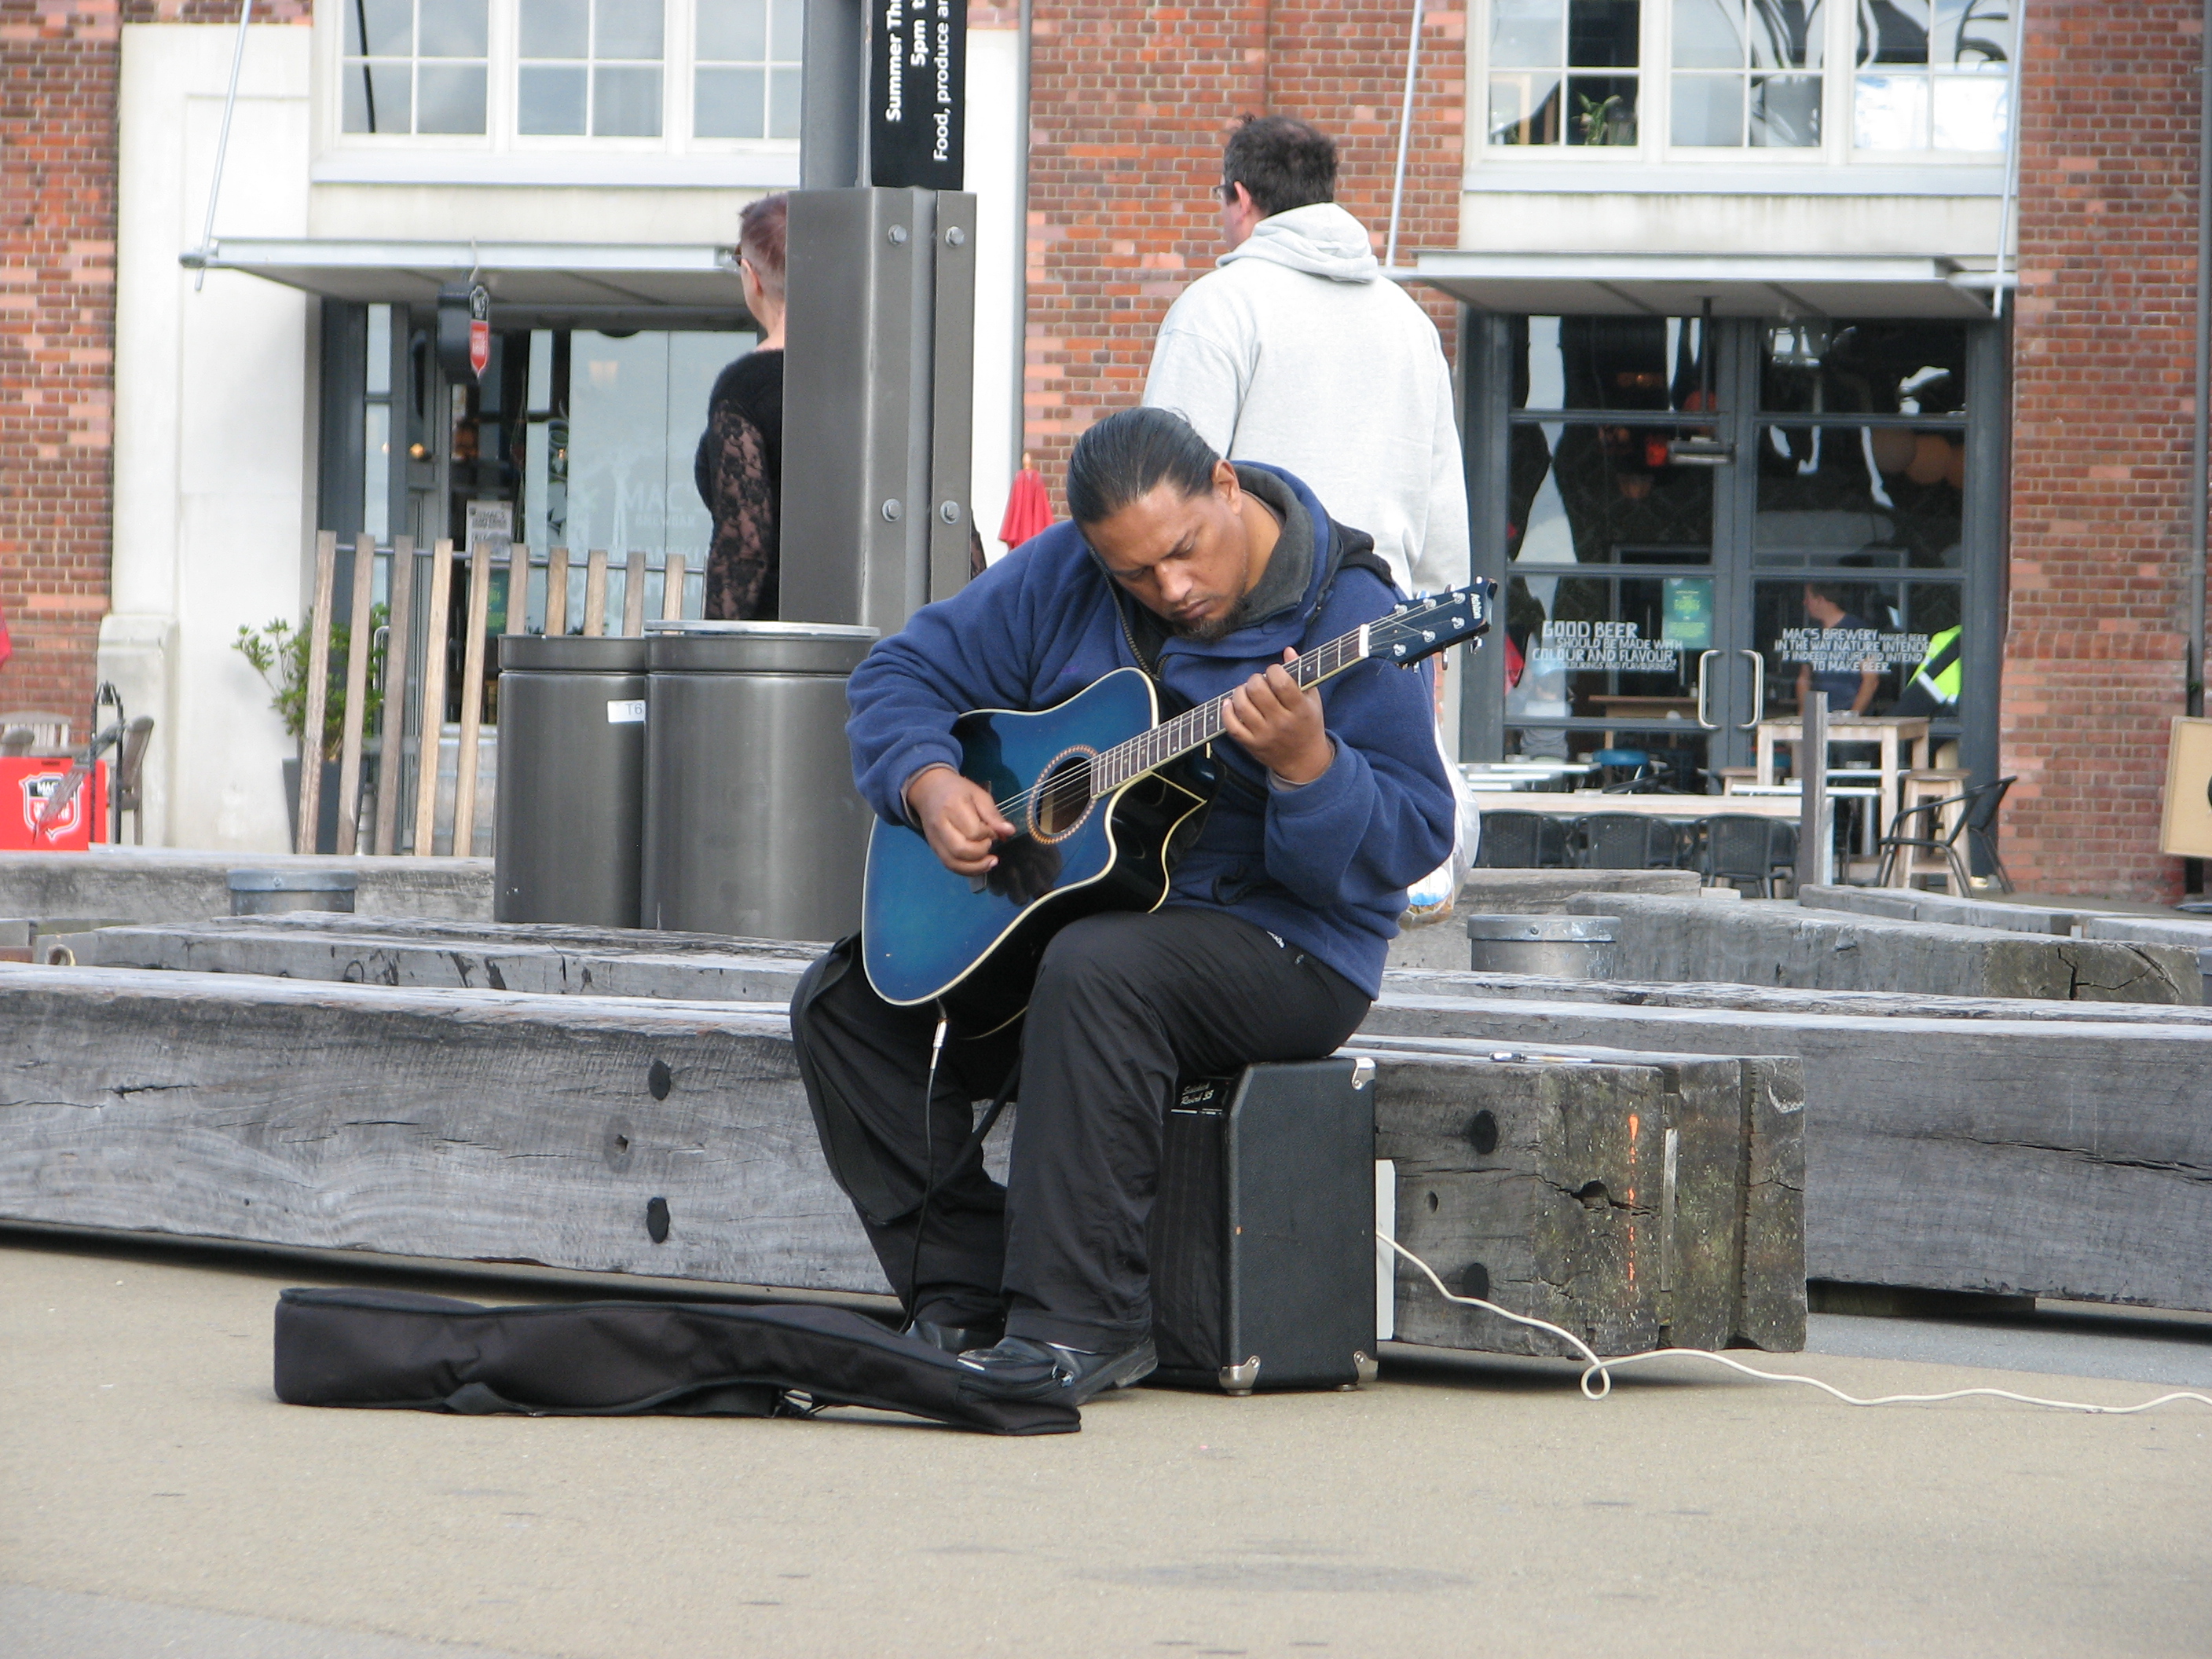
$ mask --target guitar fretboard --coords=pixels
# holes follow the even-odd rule
[[[1202,746],[1224,733],[1224,712],[1230,693],[1186,711],[1094,758],[1091,763],[1091,793],[1093,799]],[[1363,629],[1351,631],[1285,665],[1299,687],[1309,690],[1364,659]]]

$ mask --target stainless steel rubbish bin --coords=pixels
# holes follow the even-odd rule
[[[264,915],[302,911],[353,913],[358,878],[355,872],[340,870],[275,870],[235,869],[227,874],[233,916]]]
[[[500,641],[498,770],[494,845],[495,919],[503,922],[558,922],[629,928],[637,927],[646,748],[647,641],[637,638],[506,635]]]
[[[1579,915],[1476,915],[1468,918],[1471,970],[1591,979],[1610,978],[1613,971],[1617,917]]]
[[[871,814],[854,789],[846,736],[846,679],[877,636],[870,627],[801,623],[686,623],[651,635],[641,922],[649,927],[791,939],[830,940],[857,928]]]

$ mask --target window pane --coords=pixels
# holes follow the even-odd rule
[[[1820,142],[1820,124],[1822,82],[1814,76],[1752,76],[1749,100],[1749,143],[1756,147],[1817,147]]]
[[[1696,319],[1635,317],[1536,317],[1515,320],[1515,384],[1512,407],[1518,409],[1554,409],[1691,415],[1703,409],[1700,326]]]
[[[483,65],[445,65],[424,64],[418,71],[416,131],[423,133],[453,134],[482,134],[485,130],[486,70]]]
[[[1493,144],[1553,144],[1560,142],[1559,101],[1562,85],[1557,71],[1493,75],[1491,79],[1489,140]]]
[[[413,0],[355,0],[344,8],[346,56],[410,56],[413,49]],[[367,28],[366,44],[362,33],[364,21]]]
[[[520,37],[522,58],[582,59],[587,52],[588,0],[521,0]]]
[[[1960,418],[1966,406],[1965,326],[1950,322],[1895,321],[1804,323],[1770,330],[1764,343],[1760,409],[1777,413],[1824,413]],[[1778,343],[1786,349],[1786,356],[1777,356]]]
[[[1568,67],[1634,68],[1639,64],[1639,0],[1571,0],[1568,33]]]
[[[700,0],[697,26],[697,49],[700,60],[751,63],[766,61],[768,15],[766,0]]]
[[[373,397],[388,395],[391,389],[391,334],[392,306],[386,304],[373,304],[366,307],[365,392]]]
[[[1741,32],[1742,0],[1675,0],[1674,16],[1674,64],[1680,68],[1741,68],[1745,60]]]
[[[586,130],[586,72],[580,68],[553,68],[526,66],[520,70],[518,130],[523,135],[582,136]]]
[[[1855,145],[1862,149],[1905,149],[1920,148],[1925,142],[1928,86],[1924,76],[1861,76],[1856,77],[1854,111]]]
[[[1847,710],[1858,697],[1867,672],[1877,677],[1866,713],[1879,715],[1889,710],[1924,659],[1942,648],[1943,635],[1960,624],[1962,592],[1955,583],[1883,581],[1824,577],[1758,582],[1753,588],[1754,638],[1767,656],[1765,718],[1787,718],[1798,713],[1800,678],[1809,690],[1824,694],[1832,713]],[[1856,751],[1838,744],[1831,751],[1832,766],[1871,765],[1875,757],[1871,744]],[[1825,628],[1812,611],[1815,602],[1830,622]]]
[[[1522,68],[1549,69],[1562,66],[1564,50],[1564,5],[1561,0],[1494,0],[1491,63],[1493,68]]]
[[[770,48],[774,61],[792,64],[800,63],[803,58],[803,33],[804,0],[773,0]]]
[[[801,70],[796,68],[771,70],[769,137],[773,139],[796,140],[799,136]]]
[[[2010,87],[2008,76],[1978,74],[1939,76],[1932,78],[1933,148],[1941,150],[1989,151],[2003,149],[2008,142]]]
[[[663,0],[596,0],[595,57],[603,58],[658,60],[661,56]],[[654,131],[658,131],[656,113]]]
[[[1937,568],[1960,566],[1965,434],[1955,430],[1917,432],[1908,428],[1833,425],[1810,428],[1767,428],[1758,450],[1758,508],[1753,525],[1754,558],[1764,568]]]
[[[1595,426],[1553,423],[1512,427],[1509,466],[1509,552],[1519,566],[1710,564],[1711,558],[1712,502],[1717,468],[1668,465],[1665,446],[1680,429],[1671,425]],[[1588,617],[1595,613],[1577,606],[1565,614]]]
[[[389,503],[391,405],[385,402],[369,402],[365,406],[365,450],[364,453],[363,532],[382,541],[387,538]]]
[[[1861,0],[1858,13],[1857,61],[1862,64],[1925,64],[1929,60],[1929,0]]]
[[[760,138],[765,135],[765,71],[759,69],[702,68],[696,72],[695,132],[699,137]]]
[[[1752,8],[1753,27],[1748,39],[1751,68],[1817,68],[1821,64],[1823,26],[1819,0],[1768,0]]]
[[[406,134],[411,131],[410,65],[404,61],[395,64],[348,64],[343,70],[343,128],[348,133]]]
[[[486,0],[432,0],[422,7],[420,52],[423,57],[467,58],[483,58],[487,51]]]
[[[1934,35],[1930,47],[1930,59],[1938,65],[1955,64],[1962,67],[2002,67],[2011,62],[2014,28],[2012,0],[1936,0]]]
[[[1568,106],[1571,112],[1568,132],[1568,143],[1593,145],[1633,145],[1637,140],[1636,115],[1638,82],[1634,76],[1577,76],[1568,80]]]
[[[1735,74],[1676,75],[1673,79],[1672,116],[1672,143],[1683,146],[1718,147],[1741,146],[1744,141],[1744,79]]]
[[[593,68],[593,106],[592,133],[597,136],[659,137],[661,72],[659,68]]]

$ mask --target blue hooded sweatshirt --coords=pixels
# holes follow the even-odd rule
[[[1336,752],[1329,769],[1302,787],[1274,787],[1264,769],[1231,738],[1216,741],[1214,756],[1243,775],[1245,787],[1225,780],[1200,836],[1174,870],[1167,903],[1219,910],[1242,918],[1313,956],[1374,997],[1409,884],[1441,864],[1451,848],[1455,805],[1433,732],[1433,690],[1426,664],[1412,672],[1369,659],[1322,684],[1324,721]],[[991,567],[953,597],[916,611],[902,633],[879,642],[850,677],[848,734],[859,793],[888,822],[906,823],[903,787],[924,767],[961,761],[951,726],[971,708],[1038,711],[1066,701],[1109,672],[1138,664],[1121,606],[1127,604],[1072,522],[1060,522]],[[1281,659],[1285,646],[1307,652],[1390,611],[1401,596],[1366,564],[1342,562],[1367,538],[1332,523],[1309,489],[1280,470],[1239,462],[1239,475],[1268,474],[1305,512],[1316,545],[1304,595],[1212,642],[1168,635],[1156,661],[1159,679],[1194,703],[1211,701]]]

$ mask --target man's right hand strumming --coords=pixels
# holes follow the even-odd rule
[[[908,811],[942,862],[953,872],[971,877],[984,874],[997,866],[994,844],[1015,836],[1016,829],[1001,814],[989,791],[949,767],[940,764],[927,769],[910,780],[903,793]]]

